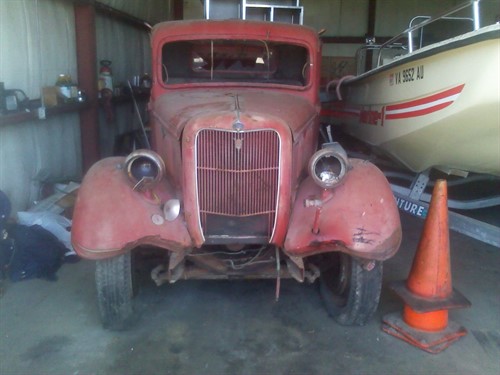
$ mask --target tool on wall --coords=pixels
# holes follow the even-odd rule
[[[26,94],[22,90],[18,89],[10,89],[6,90],[3,82],[0,82],[0,113],[5,113],[21,111],[29,108],[29,99]]]
[[[106,89],[112,90],[110,91],[113,92],[113,81],[111,65],[113,63],[109,60],[101,60],[100,63],[101,66],[99,72],[98,87],[99,91],[103,91],[101,90]]]
[[[98,82],[98,86],[99,94],[102,100],[105,113],[106,120],[109,124],[114,121],[114,114],[111,102],[113,95],[113,82],[111,66],[112,62],[109,60],[101,60],[100,63],[101,66],[99,71]]]

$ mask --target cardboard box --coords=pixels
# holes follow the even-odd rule
[[[57,86],[50,86],[46,87],[42,87],[42,102],[45,107],[53,107],[58,105],[58,96],[59,90]]]

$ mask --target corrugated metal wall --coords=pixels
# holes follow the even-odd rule
[[[6,89],[22,89],[31,99],[40,98],[40,87],[54,85],[58,75],[64,73],[76,78],[77,70],[73,2],[61,0],[0,0],[0,82],[4,82]],[[81,151],[78,113],[71,113],[56,116],[43,120],[0,126],[0,189],[8,195],[12,202],[14,212],[28,208],[39,196],[40,182],[78,180],[81,176]],[[134,75],[140,75],[150,70],[150,59],[149,38],[147,33],[127,24],[98,15],[96,19],[97,49],[97,58],[112,60],[115,83],[124,82]],[[170,1],[162,0],[135,1],[121,0],[108,0],[102,2],[147,21],[152,24],[166,20],[169,14]],[[130,114],[130,106],[122,105],[116,108],[116,121],[108,124],[101,115],[101,154],[106,155],[111,154],[114,136],[137,126],[137,122]],[[89,64],[99,64],[98,61],[88,61]]]
[[[39,97],[41,87],[54,84],[58,74],[64,73],[76,76],[75,32],[74,27],[73,5],[69,2],[33,0],[1,0],[0,8],[0,81],[5,82],[6,88],[21,88],[31,98]]]
[[[7,89],[17,88],[24,90],[30,98],[39,98],[41,87],[54,85],[58,74],[63,73],[76,77],[76,57],[73,2],[68,0],[0,0],[0,82],[4,82]],[[13,202],[14,211],[26,209],[39,197],[39,186],[41,181],[77,179],[81,177],[81,152],[78,114],[64,114],[44,120],[0,126],[0,189],[6,192]],[[97,59],[111,59],[115,83],[125,82],[132,77],[149,71],[150,56],[148,35],[132,26],[98,15],[96,20],[97,46]],[[300,2],[305,8],[304,23],[317,29],[327,28],[326,35],[345,36],[364,36],[367,20],[367,0],[304,0]],[[409,0],[404,3],[404,12],[400,1],[377,1],[376,35],[391,35],[398,32],[407,25],[409,17],[424,10],[429,13],[457,4],[460,0]],[[101,2],[153,24],[166,20],[170,14],[171,0],[101,0]],[[103,157],[111,153],[115,136],[138,126],[137,117],[131,113],[131,104],[116,106],[116,120],[110,124],[100,115],[100,148]],[[482,0],[481,5],[485,24],[492,23],[498,15],[498,0]],[[199,0],[184,0],[184,15],[186,19],[203,17],[203,6]],[[353,56],[357,45],[325,45],[325,55],[342,56]],[[98,61],[88,61],[89,64],[99,64]]]
[[[152,25],[166,20],[170,15],[170,11],[172,4],[172,0],[99,0],[100,2],[126,13],[148,22]]]
[[[1,0],[0,5],[0,81],[4,82],[6,89],[20,88],[32,99],[40,97],[40,87],[54,85],[58,74],[63,73],[76,77],[76,61],[73,7],[71,3],[29,0]],[[41,121],[33,121],[0,127],[0,187],[11,199],[14,211],[25,209],[35,200],[39,198],[40,181],[52,180],[75,179],[81,175],[81,155],[78,114],[66,114]]]
[[[99,70],[99,61],[109,59],[112,63],[113,83],[115,87],[126,87],[128,80],[132,80],[133,76],[151,72],[151,53],[149,35],[144,31],[97,14],[96,20],[97,40],[97,70]],[[100,149],[102,158],[112,154],[115,137],[119,134],[133,130],[140,126],[132,102],[125,102],[113,106],[114,118],[112,122],[107,121],[102,110],[99,115],[100,130]]]

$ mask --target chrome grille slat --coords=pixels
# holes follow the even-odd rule
[[[209,129],[203,129],[197,134],[196,145],[196,164],[198,201],[200,216],[200,223],[204,236],[224,236],[228,225],[236,223],[242,229],[240,235],[244,237],[252,237],[252,226],[255,222],[264,223],[256,225],[264,228],[256,229],[259,237],[265,236],[269,239],[273,232],[276,219],[279,179],[280,141],[278,133],[272,130],[247,131],[239,132]],[[217,228],[208,229],[212,222],[217,222]],[[234,232],[233,237],[238,237]]]

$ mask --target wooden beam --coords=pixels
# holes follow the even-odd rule
[[[129,14],[107,5],[96,0],[95,4],[95,8],[97,13],[122,22],[137,28],[141,30],[149,32],[152,27],[145,21]]]
[[[172,19],[175,20],[183,20],[184,16],[183,14],[184,6],[184,1],[182,0],[173,0],[173,15]]]
[[[374,40],[374,42],[377,42],[375,36],[376,9],[376,0],[369,0],[368,9],[368,16],[367,35],[366,33],[367,39]],[[365,72],[371,69],[373,61],[373,51],[367,51],[365,62]]]
[[[74,3],[75,26],[78,82],[79,86],[86,93],[87,99],[88,107],[80,112],[80,125],[82,152],[83,171],[85,172],[100,158],[99,145],[99,134],[97,74],[96,62],[97,58],[96,43],[95,10],[93,4],[78,3]]]
[[[368,15],[367,36],[371,37],[375,36],[375,32],[376,14],[376,4],[377,0],[369,0],[368,9]]]

